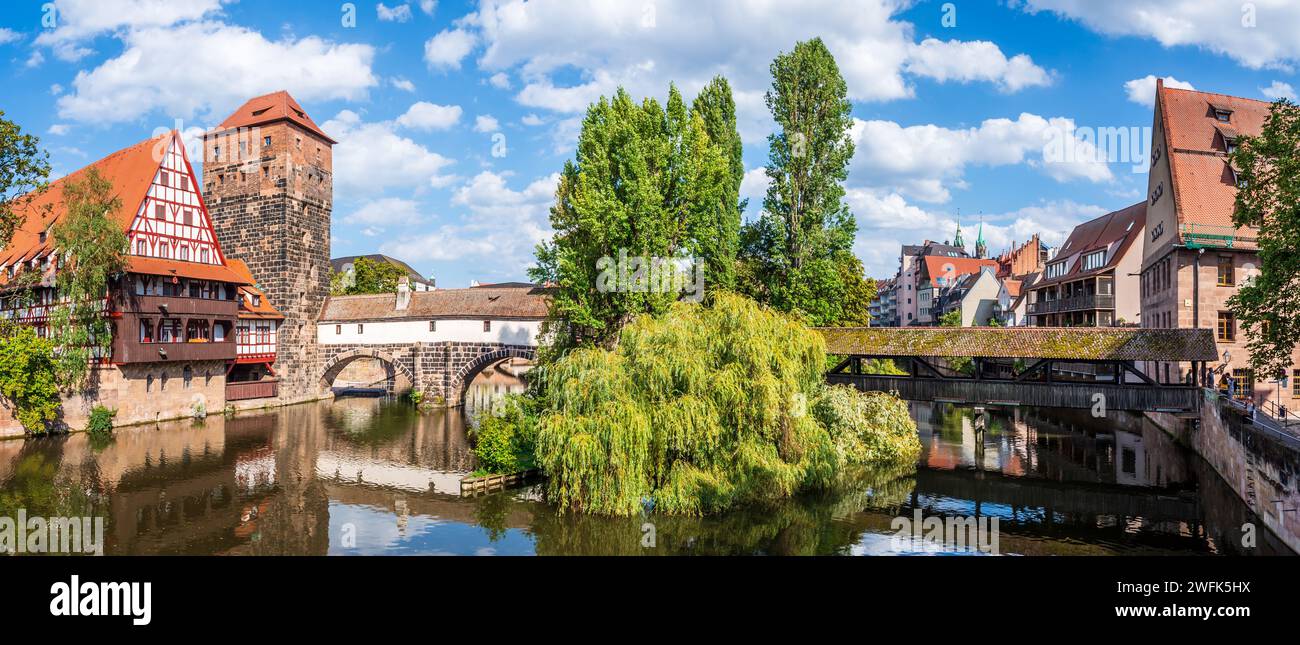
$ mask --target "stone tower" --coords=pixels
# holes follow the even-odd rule
[[[203,191],[219,241],[228,256],[244,260],[273,305],[286,316],[279,330],[275,369],[280,380],[280,400],[285,403],[321,397],[316,320],[328,295],[332,198],[332,145],[337,142],[325,134],[285,90],[249,100],[215,129],[204,136]]]

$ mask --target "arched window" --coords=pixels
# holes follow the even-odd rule
[[[199,256],[200,262],[205,264],[210,263],[210,250],[206,247],[202,247],[199,252]]]

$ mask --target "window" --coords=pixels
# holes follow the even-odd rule
[[[178,319],[164,319],[160,321],[158,328],[158,342],[167,343],[182,342],[181,329],[181,321]]]
[[[152,343],[154,338],[152,326],[152,322],[148,319],[141,319],[139,322],[139,342],[144,343]]]
[[[336,335],[341,335],[342,331],[342,325],[336,325],[335,327],[335,331]]]
[[[160,170],[159,177],[159,183],[164,186],[169,186],[167,170]]]
[[[188,245],[182,245],[179,250],[179,259],[183,261],[189,261],[190,257],[190,250]]]
[[[1233,342],[1235,338],[1235,318],[1232,312],[1220,311],[1218,314],[1217,337],[1218,341]]]
[[[1055,278],[1064,275],[1066,271],[1066,261],[1062,261],[1048,265],[1046,272],[1048,278]]]
[[[357,327],[357,332],[359,335],[364,333],[364,325],[362,324],[358,324]]]
[[[1227,109],[1219,108],[1214,109],[1216,119],[1221,122],[1229,122],[1231,117],[1232,111]]]
[[[429,320],[429,331],[432,332],[437,332],[436,321],[431,320],[430,322]]]
[[[214,161],[220,161],[220,145],[214,145],[212,153]]]
[[[200,249],[199,256],[200,262],[205,263],[205,264],[210,263],[210,252],[208,248],[205,247]]]
[[[1292,394],[1293,398],[1300,398],[1300,369],[1294,369],[1292,377]]]
[[[1090,270],[1099,268],[1103,266],[1105,262],[1106,251],[1102,250],[1087,254],[1084,257],[1083,265],[1084,270]]]
[[[1237,397],[1249,397],[1253,396],[1254,377],[1252,369],[1238,368],[1232,371],[1231,381]]]
[[[263,139],[263,145],[267,147],[271,146],[271,136],[265,136]]]
[[[183,368],[183,388],[188,389],[190,388],[193,376],[193,371],[191,366],[187,365]]]
[[[262,169],[262,174],[264,178],[269,178],[269,166],[263,166]]]
[[[491,322],[490,320],[487,320],[483,321],[483,331],[486,332],[490,332],[491,330]]]
[[[1218,286],[1223,286],[1230,287],[1235,285],[1235,271],[1234,260],[1231,255],[1221,255],[1218,259]]]
[[[165,219],[165,206],[160,203],[156,203],[154,211],[154,219]]]
[[[192,320],[187,324],[186,331],[186,340],[189,342],[201,342],[210,341],[210,330],[208,322],[204,320]]]
[[[146,240],[142,238],[137,239],[136,246],[136,255],[145,256],[148,252],[148,248]]]

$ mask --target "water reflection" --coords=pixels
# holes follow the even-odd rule
[[[1020,554],[1182,553],[1285,553],[1274,536],[1260,532],[1258,549],[1241,549],[1236,529],[1253,516],[1215,474],[1138,416],[1099,422],[1065,412],[993,411],[979,428],[970,410],[940,405],[914,406],[924,448],[919,465],[858,472],[842,490],[705,518],[660,517],[616,519],[555,513],[533,488],[469,499],[458,498],[458,479],[474,467],[461,411],[422,413],[398,402],[362,398],[290,407],[255,415],[122,429],[108,445],[93,445],[85,435],[0,443],[0,512],[11,515],[17,507],[47,515],[101,514],[107,517],[109,554],[607,554],[634,555],[703,554],[891,554],[901,552],[891,522],[919,510],[926,516],[986,516],[999,518],[1001,552]],[[484,387],[469,397],[482,407],[502,387],[523,385],[489,382]]]

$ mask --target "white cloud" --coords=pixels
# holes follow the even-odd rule
[[[1050,73],[1033,63],[1031,58],[1024,54],[1019,54],[1008,59],[996,44],[986,41],[942,41],[932,38],[928,38],[920,43],[911,47],[906,67],[907,72],[932,78],[940,82],[953,81],[967,83],[975,81],[994,83],[1005,92],[1015,92],[1027,87],[1051,85],[1052,79]]]
[[[49,47],[59,59],[72,62],[77,61],[94,52],[81,44],[98,35],[123,29],[135,30],[166,27],[186,21],[196,20],[220,11],[221,0],[55,0],[57,28],[40,33],[35,40],[35,45]]]
[[[422,101],[414,104],[402,115],[396,119],[396,124],[402,127],[427,131],[448,129],[458,122],[462,114],[462,107],[454,105],[439,105]]]
[[[336,190],[345,195],[350,191],[363,195],[378,194],[389,188],[413,189],[418,191],[445,186],[455,180],[454,176],[442,174],[444,169],[455,162],[395,132],[393,122],[365,123],[355,112],[344,110],[321,126],[340,142],[333,148],[333,165]]]
[[[45,61],[44,55],[38,50],[33,50],[31,54],[25,63],[25,67],[32,68],[40,66]]]
[[[535,114],[528,114],[521,118],[521,123],[526,126],[535,127],[543,124],[545,121]]]
[[[390,84],[396,88],[408,92],[414,92],[416,88],[414,84],[410,80],[399,77],[390,78]]]
[[[421,11],[427,15],[431,16],[435,13],[437,5],[437,0],[419,0],[419,6]]]
[[[50,91],[51,95],[57,96],[62,93],[64,88],[60,84],[56,83],[50,86]]]
[[[459,221],[442,225],[430,234],[394,241],[381,246],[383,252],[411,261],[456,261],[475,259],[487,261],[488,275],[478,276],[487,280],[519,277],[527,266],[532,265],[534,245],[550,237],[548,210],[553,201],[558,173],[537,179],[521,190],[509,188],[506,175],[486,171],[480,173],[456,190],[451,203],[468,211]]]
[[[444,30],[428,40],[424,47],[424,59],[431,68],[440,69],[460,69],[462,61],[472,50],[476,42],[474,34],[461,28],[452,30]]]
[[[52,124],[48,129],[48,133],[52,135],[59,136],[64,135],[68,132],[70,128],[67,124]]]
[[[745,171],[740,189],[740,197],[743,199],[749,199],[752,204],[757,203],[761,203],[765,197],[770,181],[763,166]]]
[[[1124,87],[1129,101],[1149,108],[1154,107],[1157,78],[1154,74],[1125,82]],[[1179,80],[1171,76],[1167,76],[1163,78],[1165,87],[1190,90],[1196,89],[1191,83]]]
[[[592,101],[622,85],[635,97],[664,95],[671,80],[690,98],[715,75],[724,74],[733,85],[742,137],[749,143],[761,141],[771,122],[762,98],[770,83],[767,63],[799,42],[820,36],[837,60],[853,100],[880,101],[911,97],[914,91],[908,78],[921,76],[962,82],[987,81],[1006,91],[1048,83],[1051,75],[1022,54],[1007,55],[992,43],[939,43],[917,46],[912,25],[895,17],[913,4],[910,0],[806,0],[798,3],[769,0],[657,0],[649,13],[644,3],[589,0],[484,0],[475,12],[459,19],[459,28],[477,34],[483,49],[477,67],[488,72],[513,71],[521,83],[515,99],[524,106],[580,115]],[[984,68],[947,63],[931,55],[940,50],[975,50]],[[458,64],[470,51],[469,43],[448,58]]]
[[[474,129],[475,132],[485,133],[498,131],[500,127],[498,120],[490,115],[480,115],[476,117]]]
[[[12,29],[0,27],[0,45],[3,45],[21,40],[22,35]]]
[[[1049,119],[1024,112],[1015,120],[1001,118],[984,120],[977,128],[949,129],[934,125],[903,126],[890,120],[855,121],[853,132],[856,144],[850,180],[860,186],[864,178],[878,186],[893,186],[902,194],[928,202],[947,202],[951,197],[951,189],[965,187],[963,175],[967,166],[994,167],[1027,163],[1059,181],[1085,179],[1095,182],[1109,181],[1113,176],[1105,162],[1097,160],[1095,146],[1076,137],[1073,120],[1058,117]],[[1073,156],[1059,158],[1049,157],[1047,145],[1054,137],[1073,143]]]
[[[1287,83],[1275,80],[1270,86],[1259,89],[1263,95],[1271,100],[1277,100],[1283,98],[1287,99],[1293,102],[1297,101],[1297,95],[1293,87]]]
[[[1227,56],[1250,68],[1288,68],[1300,59],[1300,4],[1290,0],[1256,0],[1247,3],[1212,0],[1150,0],[1140,3],[1129,0],[1024,0],[1019,4],[1028,12],[1051,11],[1060,16],[1078,21],[1095,31],[1109,35],[1147,37],[1155,40],[1165,47],[1194,46]]]
[[[508,89],[512,86],[508,75],[503,72],[499,72],[489,77],[489,83],[494,87],[501,89]]]
[[[908,203],[904,197],[893,191],[849,189],[846,198],[859,224],[859,233],[853,249],[863,262],[868,274],[879,277],[890,277],[897,271],[900,248],[904,244],[915,244],[922,240],[949,241],[954,237],[958,221],[954,214],[930,211]],[[983,215],[983,232],[990,254],[994,256],[1024,242],[1037,232],[1046,244],[1059,245],[1076,225],[1106,213],[1107,208],[1066,200],[1044,201],[1009,212]],[[961,224],[968,251],[972,251],[980,220],[980,215],[962,214]]]
[[[212,22],[197,22],[170,28],[149,28],[128,31],[120,35],[125,50],[91,70],[79,72],[73,82],[73,91],[57,100],[59,116],[80,121],[115,122],[133,120],[158,109],[166,112],[169,117],[222,117],[249,97],[287,88],[300,101],[361,98],[379,81],[370,69],[375,50],[369,45],[332,43],[316,37],[270,41],[254,30]]]
[[[416,224],[423,220],[418,202],[409,199],[386,197],[367,202],[344,218],[346,222],[354,224],[362,224],[375,226],[404,225]]]
[[[389,8],[382,3],[377,3],[376,8],[377,16],[380,21],[399,22],[403,23],[408,21],[412,18],[412,13],[410,5],[406,3]]]

